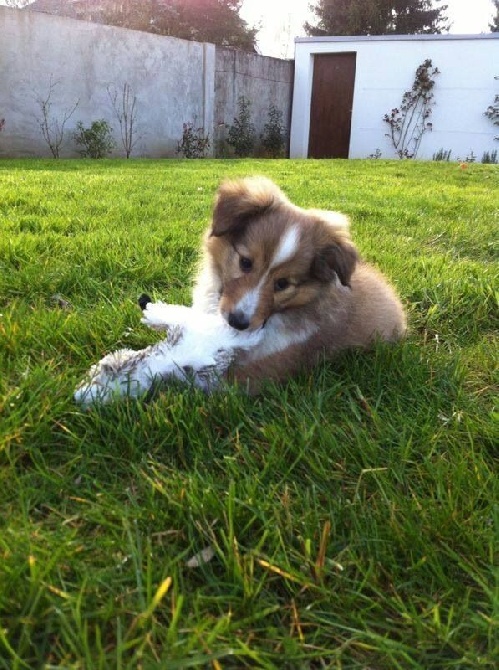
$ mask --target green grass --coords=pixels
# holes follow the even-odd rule
[[[499,172],[495,166],[373,161],[1,161],[0,166],[0,669],[212,668],[397,669],[496,668],[499,657],[499,574],[496,566],[499,535],[497,375]],[[276,180],[298,205],[340,209],[352,216],[354,237],[363,257],[379,265],[395,284],[408,308],[411,335],[401,345],[345,354],[284,386],[269,386],[260,398],[247,398],[234,391],[210,397],[191,391],[172,388],[151,402],[125,402],[86,413],[72,403],[73,388],[92,362],[119,346],[143,347],[156,337],[141,325],[135,302],[142,290],[171,302],[188,303],[199,238],[209,218],[214,191],[221,177],[262,173]],[[186,562],[208,546],[215,552],[210,561],[191,568]]]

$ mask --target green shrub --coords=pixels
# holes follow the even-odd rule
[[[96,159],[103,158],[109,154],[115,146],[115,142],[112,136],[112,127],[103,119],[92,122],[91,127],[85,128],[80,120],[77,124],[77,131],[74,135],[75,143],[83,148],[79,152],[83,157]]]
[[[270,104],[268,114],[268,120],[264,127],[264,132],[260,137],[266,154],[273,158],[283,157],[285,150],[285,146],[287,135],[285,126],[283,120],[283,112],[274,105]]]
[[[183,132],[181,141],[178,142],[177,153],[181,154],[186,158],[193,159],[200,158],[204,158],[211,144],[209,136],[204,134],[204,128],[202,127],[194,128],[194,123],[188,122],[183,124]]]
[[[450,161],[452,150],[445,150],[442,148],[437,151],[437,152],[433,154],[433,160],[436,161]]]
[[[247,157],[251,155],[253,151],[255,143],[255,128],[251,120],[251,102],[243,96],[240,96],[238,100],[239,114],[234,119],[233,125],[229,127],[227,142],[234,150],[235,155],[239,157]]]
[[[498,150],[494,150],[490,152],[486,150],[483,154],[481,162],[484,164],[497,164],[498,162]]]

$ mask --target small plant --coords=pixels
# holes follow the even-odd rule
[[[283,120],[283,112],[273,104],[270,104],[268,114],[268,120],[264,127],[264,131],[261,135],[262,144],[266,152],[270,157],[275,158],[281,157],[285,154],[286,130]]]
[[[120,128],[122,144],[125,151],[126,158],[129,158],[138,139],[136,135],[136,128],[137,112],[136,107],[137,99],[132,89],[126,81],[123,85],[120,97],[118,94],[118,89],[113,85],[108,86],[107,90],[113,110],[118,121]]]
[[[60,80],[53,80],[52,74],[50,75],[48,91],[45,96],[39,94],[35,96],[35,100],[39,107],[40,113],[35,119],[41,131],[42,135],[50,150],[54,158],[58,159],[60,155],[60,148],[64,139],[65,131],[65,126],[74,113],[79,104],[79,99],[70,107],[62,111],[62,118],[55,117],[52,111],[53,101],[53,96],[56,89],[60,84]]]
[[[474,150],[470,150],[470,153],[465,157],[464,162],[467,163],[475,163],[476,161],[476,156],[473,151]]]
[[[178,142],[177,153],[182,154],[185,158],[194,159],[204,158],[211,144],[209,136],[204,134],[204,127],[195,128],[194,123],[192,122],[183,123],[182,139]]]
[[[433,154],[433,160],[436,161],[450,161],[452,150],[445,150],[442,148],[437,151],[437,152]]]
[[[390,138],[396,152],[400,159],[416,157],[424,133],[432,130],[432,125],[428,120],[432,111],[433,98],[434,76],[439,74],[439,70],[433,67],[431,59],[427,59],[417,68],[414,82],[411,90],[404,92],[400,108],[393,108],[390,113],[384,115],[383,120],[389,125],[390,129],[386,136]]]
[[[83,147],[79,152],[83,157],[87,158],[98,159],[103,158],[109,154],[115,146],[115,142],[112,136],[112,127],[103,119],[92,122],[91,127],[85,128],[80,120],[77,124],[77,131],[74,136],[76,144]]]
[[[484,114],[491,120],[494,125],[499,125],[499,95],[496,95],[494,99],[494,103],[488,107]]]
[[[253,151],[255,142],[255,128],[251,120],[251,102],[243,96],[240,96],[238,100],[239,114],[234,119],[233,125],[231,125],[228,132],[227,143],[233,147],[236,156],[241,157],[249,157]]]
[[[492,122],[494,125],[499,126],[499,95],[496,95],[493,104],[490,105],[484,113]],[[499,140],[499,135],[493,139]],[[498,75],[495,79],[499,79]]]
[[[0,118],[0,132],[2,131],[5,125],[5,120],[4,118]]]
[[[494,150],[490,152],[486,151],[483,154],[481,162],[484,164],[496,164],[499,162],[498,159],[498,151]]]
[[[377,160],[381,158],[382,154],[381,150],[378,148],[376,148],[375,152],[369,155],[368,158],[370,159]]]

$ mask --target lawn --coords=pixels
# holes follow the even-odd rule
[[[497,375],[499,171],[495,165],[382,161],[3,161],[0,171],[0,668],[8,670],[46,668],[91,669],[272,668],[405,669],[496,668],[499,658],[499,512]],[[298,205],[342,210],[352,217],[352,233],[363,257],[379,266],[395,284],[407,308],[411,332],[402,344],[346,353],[285,385],[268,386],[260,397],[250,399],[235,390],[209,397],[193,390],[170,388],[150,402],[126,401],[87,412],[74,405],[71,393],[86,369],[106,352],[123,346],[142,347],[158,338],[141,325],[135,298],[144,290],[158,299],[188,304],[200,236],[209,219],[214,190],[223,177],[257,173],[272,177]]]

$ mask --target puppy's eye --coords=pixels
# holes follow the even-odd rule
[[[241,270],[241,271],[246,273],[250,272],[253,266],[253,264],[252,260],[246,257],[242,256],[241,256],[239,260],[239,266]]]
[[[288,279],[284,278],[280,278],[274,281],[274,291],[277,292],[283,291],[287,289],[290,285],[290,283]]]

